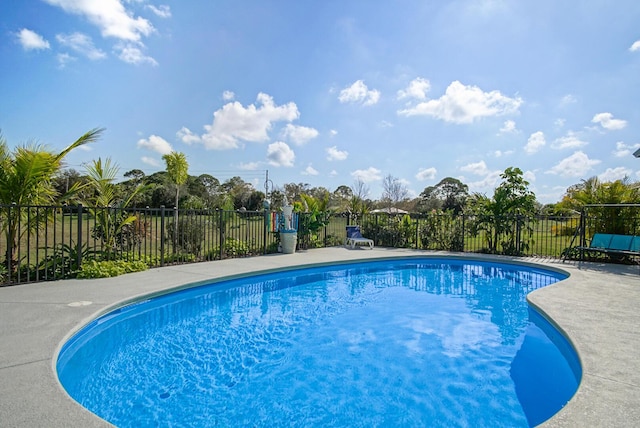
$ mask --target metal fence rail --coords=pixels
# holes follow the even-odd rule
[[[267,211],[181,210],[166,207],[125,209],[108,207],[0,205],[0,285],[49,280],[72,277],[87,260],[112,260],[141,261],[152,267],[273,253],[278,251],[279,238],[272,224],[274,215]],[[360,225],[363,235],[374,240],[376,246],[471,252],[481,252],[559,258],[570,245],[580,224],[593,224],[592,220],[578,217],[490,218],[435,213],[421,214],[397,214],[375,213],[356,216],[346,213],[331,214],[327,224],[318,231],[298,230],[298,248],[326,247],[344,244],[346,225]]]

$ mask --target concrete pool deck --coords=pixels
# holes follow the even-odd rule
[[[567,271],[571,276],[566,280],[531,293],[528,298],[567,334],[581,358],[583,377],[577,393],[564,409],[544,424],[550,427],[604,426],[619,427],[640,427],[640,274],[638,266],[630,266],[569,262],[564,264],[554,260],[504,257],[380,248],[370,250],[333,247],[300,252],[289,255],[281,254],[166,267],[112,278],[92,280],[70,280],[5,287],[0,288],[0,427],[106,427],[110,425],[83,408],[69,397],[58,383],[54,367],[57,350],[71,333],[112,306],[146,294],[161,292],[183,285],[226,276],[319,263],[332,263],[364,259],[409,256],[452,256],[485,260],[525,262]]]

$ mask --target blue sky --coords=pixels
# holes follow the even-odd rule
[[[640,145],[640,4],[637,0],[603,1],[509,0],[395,0],[328,0],[319,2],[281,1],[22,0],[0,3],[0,128],[11,146],[35,141],[59,150],[93,127],[106,127],[103,138],[87,150],[78,150],[68,157],[69,166],[79,170],[92,159],[111,157],[124,172],[136,168],[148,174],[165,169],[161,156],[172,150],[186,153],[192,175],[210,173],[223,181],[237,174],[263,190],[265,169],[276,186],[302,182],[334,189],[363,179],[374,198],[380,197],[383,177],[389,174],[403,181],[413,196],[447,176],[459,178],[473,190],[491,195],[502,171],[511,165],[521,168],[542,203],[558,201],[568,186],[595,175],[606,181],[624,177],[640,180],[640,160],[631,155]]]

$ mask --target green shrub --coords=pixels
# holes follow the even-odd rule
[[[5,265],[4,264],[0,264],[0,283],[3,283],[8,275],[8,271]]]
[[[77,278],[89,279],[94,278],[102,278],[118,276],[123,274],[147,270],[148,268],[147,264],[141,261],[125,261],[123,260],[101,261],[90,260],[83,264],[81,269],[77,274]]]
[[[189,253],[175,253],[173,254],[169,254],[164,257],[164,263],[185,262],[195,262],[197,257],[193,254]]]
[[[128,261],[139,261],[143,262],[150,267],[155,266],[160,264],[160,257],[155,255],[148,255],[143,253],[131,252],[124,252],[119,255],[118,259]]]
[[[250,253],[248,244],[246,242],[232,238],[226,238],[225,243],[223,247],[223,257],[230,258],[234,258],[247,256]],[[205,258],[208,260],[216,260],[220,259],[220,246],[215,246],[206,254]]]
[[[191,217],[180,217],[177,224],[178,226],[176,231],[174,220],[167,223],[166,229],[168,242],[172,243],[176,252],[188,253],[197,255],[200,254],[205,235],[205,231],[202,224]]]
[[[420,229],[420,237],[422,248],[427,249],[453,251],[464,251],[464,238],[462,226],[459,217],[449,213],[444,213],[432,212],[426,216]]]
[[[39,278],[61,279],[74,277],[78,269],[77,261],[79,256],[83,262],[99,259],[103,254],[99,251],[89,248],[86,244],[82,246],[80,255],[78,254],[77,247],[72,241],[71,245],[65,244],[59,244],[53,248],[53,253],[40,262],[37,267]],[[31,273],[35,276],[35,272]]]
[[[345,244],[345,238],[341,237],[332,234],[328,234],[325,240],[325,243],[326,247],[336,246],[340,246]]]

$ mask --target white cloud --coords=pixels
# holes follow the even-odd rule
[[[332,170],[329,174],[330,177],[334,177],[339,175],[337,171],[336,170]]]
[[[495,171],[487,171],[485,177],[478,181],[468,183],[469,189],[475,192],[487,192],[495,189],[499,182],[500,182],[502,171],[497,170]]]
[[[127,63],[137,65],[145,64],[146,63],[154,66],[158,65],[157,61],[153,58],[144,54],[140,48],[132,44],[120,44],[115,47],[116,51],[119,51],[118,58]]]
[[[294,151],[284,142],[276,142],[269,145],[267,149],[267,158],[270,164],[274,166],[282,166],[291,167],[294,165],[295,155]]]
[[[535,182],[536,178],[536,176],[534,172],[528,170],[523,173],[523,178],[530,183],[531,183]]]
[[[231,101],[235,99],[235,93],[231,91],[227,90],[225,90],[222,95],[222,99],[225,101]]]
[[[61,69],[65,68],[67,64],[78,59],[72,56],[67,53],[60,53],[56,55],[56,58],[58,62],[59,68]],[[83,147],[85,146],[80,146]]]
[[[562,160],[546,172],[546,173],[558,175],[565,177],[585,177],[592,168],[594,166],[600,163],[600,160],[590,159],[586,154],[581,151],[578,151],[570,156]]]
[[[617,119],[613,119],[613,115],[611,113],[606,112],[602,113],[599,113],[594,116],[592,120],[593,123],[598,123],[604,128],[610,130],[616,130],[623,129],[627,124],[626,120]]]
[[[292,102],[279,106],[275,104],[272,97],[260,92],[257,97],[258,106],[252,104],[246,107],[236,101],[226,104],[220,109],[213,113],[213,125],[204,125],[205,133],[196,139],[189,129],[183,127],[179,136],[185,141],[185,135],[189,141],[202,143],[206,149],[221,150],[234,149],[240,147],[240,141],[255,142],[269,141],[269,132],[275,122],[285,121],[289,122],[298,118],[299,114],[296,104]]]
[[[154,167],[158,167],[162,165],[162,164],[159,160],[145,156],[141,158],[141,161],[146,164]]]
[[[333,146],[326,149],[327,155],[327,160],[332,161],[341,161],[346,160],[348,156],[348,152],[344,151],[338,150],[337,146]]]
[[[561,99],[560,104],[562,106],[564,106],[578,102],[574,95],[568,94]]]
[[[113,46],[118,58],[125,62],[137,65],[144,64],[157,65],[156,60],[143,53],[144,45],[141,38],[148,36],[154,32],[155,28],[147,19],[134,15],[132,11],[127,9],[121,0],[102,0],[98,1],[82,0],[43,0],[48,4],[59,7],[68,13],[80,16],[87,19],[90,23],[98,27],[103,37],[115,39],[120,42]],[[158,7],[148,6],[155,14],[166,17],[170,16],[170,11],[167,5]]]
[[[393,123],[390,122],[386,120],[382,120],[379,124],[380,127],[383,128],[392,128],[394,126]]]
[[[576,149],[587,145],[588,143],[579,139],[574,132],[569,131],[566,136],[558,138],[551,144],[551,148],[558,150],[570,148]]]
[[[466,165],[459,168],[460,170],[465,172],[469,172],[475,175],[485,175],[489,173],[490,172],[486,164],[483,160],[480,161],[475,163],[471,163]]]
[[[338,131],[333,129],[329,131],[330,137],[335,137],[338,133]]]
[[[607,168],[606,171],[599,175],[598,174],[598,178],[603,182],[612,182],[617,180],[621,180],[631,175],[633,171],[631,169],[623,167],[616,167],[614,168]]]
[[[616,148],[612,153],[617,157],[623,157],[631,155],[634,152],[639,148],[640,148],[640,144],[638,144],[628,145],[623,142],[617,142],[616,144]]]
[[[163,155],[166,154],[171,153],[173,149],[169,143],[161,137],[155,135],[151,135],[148,139],[140,139],[137,144],[138,148],[142,148],[156,152]]]
[[[523,150],[528,154],[533,154],[540,150],[546,143],[544,134],[542,131],[538,131],[532,134],[531,134]]]
[[[635,41],[629,49],[629,50],[633,52],[640,51],[640,40],[636,40],[638,41]]]
[[[561,118],[554,120],[554,125],[559,128],[560,128],[564,127],[566,120],[562,118]]]
[[[155,29],[149,21],[141,17],[136,17],[129,11],[125,8],[120,0],[102,0],[98,1],[80,0],[43,0],[48,4],[62,8],[65,12],[85,17],[90,22],[99,28],[103,37],[112,37],[121,40],[133,42],[140,42],[142,36],[149,36]]]
[[[350,86],[340,91],[339,97],[338,98],[341,103],[360,103],[366,106],[375,104],[379,101],[380,93],[377,89],[369,90],[363,80],[358,80]]]
[[[511,120],[506,120],[503,125],[503,126],[499,131],[499,135],[502,134],[512,134],[520,132],[517,130],[516,125],[515,121]]]
[[[563,196],[566,192],[566,186],[555,186],[549,190],[548,186],[541,186],[545,189],[544,192],[536,192],[536,199],[542,203],[554,203],[562,199]]]
[[[365,170],[358,170],[351,172],[351,176],[356,180],[360,180],[365,183],[367,183],[381,180],[382,178],[381,172],[378,168],[370,167]]]
[[[421,100],[425,100],[427,92],[430,90],[431,86],[429,80],[422,78],[418,77],[409,83],[408,87],[404,89],[397,92],[397,98],[399,99],[412,98]]]
[[[424,181],[434,179],[437,173],[437,169],[433,167],[429,167],[431,168],[420,168],[418,172],[415,176],[415,178],[419,181]]]
[[[156,15],[159,17],[164,18],[168,18],[172,17],[170,7],[167,5],[153,6],[155,5],[147,5],[144,7],[150,10]]]
[[[398,114],[407,116],[422,115],[429,116],[449,122],[460,124],[468,124],[482,118],[517,113],[522,102],[521,98],[510,98],[503,95],[498,91],[485,92],[475,86],[466,86],[458,81],[454,81],[449,86],[441,98],[420,103],[412,108],[398,111]]]
[[[319,172],[315,169],[313,168],[311,164],[309,164],[305,169],[305,170],[300,173],[303,175],[308,175],[315,176],[319,174]]]
[[[315,138],[320,134],[316,129],[308,127],[300,126],[291,124],[287,124],[283,130],[283,137],[288,139],[292,142],[297,145],[302,145]]]
[[[78,53],[79,53],[92,60],[97,60],[106,58],[107,54],[94,46],[92,39],[88,36],[78,32],[70,34],[60,34],[56,35],[57,41],[64,46],[69,48]]]
[[[501,157],[510,155],[514,153],[514,150],[500,151],[502,150],[497,150],[494,152],[494,156],[497,157]]]
[[[246,163],[240,163],[238,167],[239,169],[244,170],[251,170],[251,171],[259,169],[259,168],[261,164],[260,162],[248,162]]]
[[[176,134],[177,138],[178,138],[184,143],[188,145],[201,142],[201,137],[195,134],[189,129],[185,127],[182,127]]]
[[[16,34],[19,42],[23,48],[23,49],[27,51],[32,50],[41,50],[50,48],[50,43],[40,35],[29,29],[23,28]]]

